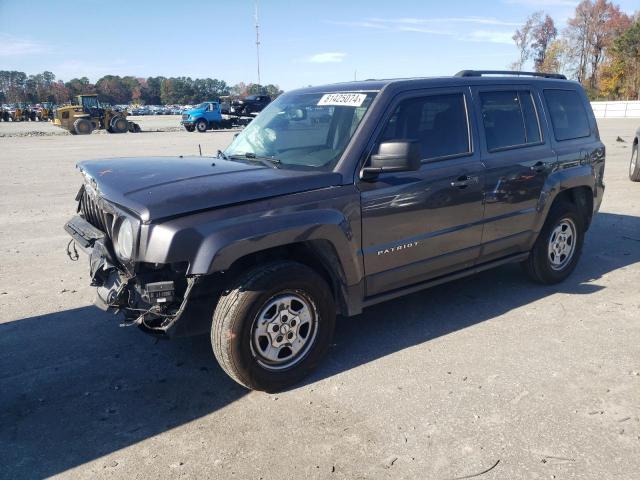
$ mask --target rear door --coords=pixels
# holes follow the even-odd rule
[[[480,263],[527,250],[536,225],[538,201],[544,184],[556,160],[542,114],[542,106],[538,91],[532,86],[519,84],[488,87],[477,87],[473,89],[478,123],[481,129],[480,138],[482,160],[486,168],[484,189],[485,209]]]
[[[468,88],[455,88],[413,92],[397,97],[389,109],[388,115],[370,153],[376,153],[381,142],[395,140],[416,140],[421,143],[423,160],[419,171],[380,174],[376,180],[358,182],[361,191],[363,251],[366,276],[366,292],[368,296],[414,284],[457,270],[471,267],[478,258],[482,230],[484,173],[479,153],[475,148],[474,131],[471,127],[469,116],[470,92]]]

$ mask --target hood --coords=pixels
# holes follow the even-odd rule
[[[183,111],[183,114],[192,115],[201,113],[205,111],[204,109],[191,109]]]
[[[144,223],[164,218],[240,203],[333,186],[341,184],[341,175],[333,172],[288,170],[205,157],[144,157],[140,158],[120,158],[85,161],[79,163],[78,168],[104,198],[137,214]]]

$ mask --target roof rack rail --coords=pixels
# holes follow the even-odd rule
[[[546,78],[559,79],[565,80],[567,79],[565,75],[556,73],[532,72],[520,71],[512,71],[490,70],[463,70],[455,74],[456,77],[479,77],[485,75],[503,75],[526,76],[530,76]]]

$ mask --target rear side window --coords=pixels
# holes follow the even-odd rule
[[[465,100],[463,93],[453,93],[408,99],[401,102],[389,120],[383,132],[381,142],[395,140],[411,140],[420,142],[423,160],[466,154],[470,153],[469,130]]]
[[[590,136],[590,129],[586,111],[581,98],[575,90],[543,90],[552,124],[555,138],[560,141]]]
[[[480,97],[482,108],[482,115],[488,151],[492,151],[540,143],[541,137],[539,122],[533,99],[529,91],[496,91],[494,92],[481,92]]]

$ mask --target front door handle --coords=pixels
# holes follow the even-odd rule
[[[456,188],[463,189],[470,185],[478,182],[478,177],[464,175],[459,177],[455,180],[451,182],[451,186]]]
[[[545,171],[546,169],[546,165],[544,162],[540,161],[537,162],[537,163],[530,167],[531,171],[538,173],[541,173]]]

